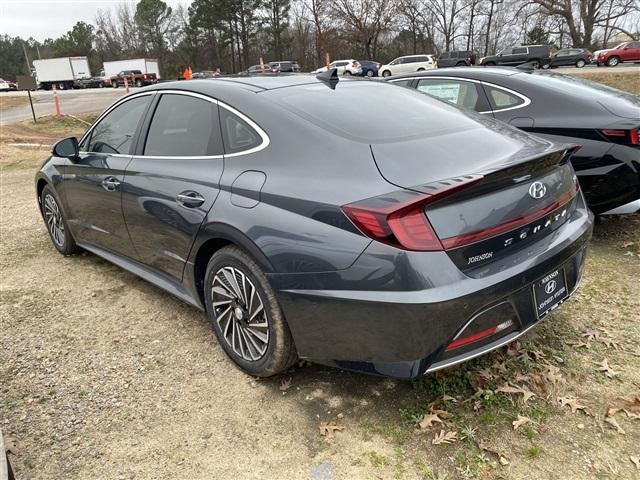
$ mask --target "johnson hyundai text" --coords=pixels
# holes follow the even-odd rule
[[[517,338],[537,324],[574,292],[580,281],[593,220],[568,159],[576,145],[552,143],[475,112],[467,112],[416,91],[381,82],[346,79],[331,71],[315,76],[267,76],[212,79],[158,84],[124,97],[105,111],[79,141],[74,138],[60,140],[35,177],[39,207],[56,250],[67,256],[83,248],[129,270],[205,312],[227,356],[248,373],[262,377],[282,372],[299,358],[358,371],[411,379],[479,355]]]

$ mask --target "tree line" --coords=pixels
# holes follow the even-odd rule
[[[65,56],[88,56],[93,75],[98,74],[104,61],[143,57],[158,59],[164,78],[176,77],[187,64],[194,70],[219,69],[223,72],[239,72],[260,61],[297,60],[305,71],[324,64],[326,52],[334,59],[343,58],[370,59],[385,62],[402,55],[422,53],[438,54],[443,51],[459,49],[476,51],[481,55],[491,54],[508,45],[539,43],[551,44],[558,48],[571,46],[598,49],[619,39],[621,34],[632,39],[640,38],[640,3],[636,0],[195,0],[189,5],[179,5],[174,9],[161,0],[141,0],[137,2],[120,3],[113,9],[99,10],[93,23],[77,22],[66,35],[41,42],[7,35],[0,36],[0,76],[11,79],[20,74],[28,74],[32,59]]]

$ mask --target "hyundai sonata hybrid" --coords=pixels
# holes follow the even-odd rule
[[[613,213],[632,213],[640,211],[640,100],[638,96],[580,78],[539,71],[525,71],[513,68],[462,67],[447,71],[433,71],[395,77],[391,80],[458,105],[498,119],[554,142],[567,142],[582,145],[570,158],[589,206],[596,214]]]
[[[574,146],[541,140],[493,119],[459,109],[418,92],[381,82],[337,78],[334,71],[317,76],[269,76],[201,80],[153,85],[119,100],[101,115],[78,142],[74,137],[59,141],[35,177],[38,202],[54,247],[65,256],[84,249],[119,265],[205,312],[223,349],[234,362],[251,375],[266,376],[282,372],[299,358],[352,370],[410,379],[488,352],[522,335],[568,298],[579,285],[593,218],[585,203],[568,158]]]

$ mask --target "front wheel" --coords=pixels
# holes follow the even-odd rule
[[[136,87],[142,87],[142,82],[141,80],[137,80],[135,83]]]
[[[388,70],[384,70],[382,73],[383,78],[384,77],[388,77],[391,76],[391,72]]]
[[[586,62],[582,59],[581,59],[576,62],[576,67],[579,68],[583,68],[585,66]]]
[[[112,87],[114,88],[118,88],[118,84],[117,81],[113,81],[111,84]]]
[[[371,78],[372,76],[373,78],[374,74],[373,70],[369,70],[366,72],[366,76]]]
[[[607,60],[606,65],[610,67],[614,67],[618,65],[619,63],[619,58],[615,56],[611,57]]]
[[[496,66],[496,63],[494,62],[487,62],[482,65],[486,66],[490,66],[488,67],[495,66]]]
[[[205,279],[205,301],[207,314],[211,325],[224,351],[234,363],[249,374],[261,377],[271,376],[283,372],[296,361],[297,355],[293,339],[273,291],[266,277],[255,261],[243,251],[233,245],[221,249],[214,254],[208,264]]]
[[[55,248],[63,255],[70,255],[80,250],[70,232],[56,196],[51,187],[48,185],[44,187],[41,196],[41,209],[50,237]]]
[[[345,70],[343,74],[343,76],[351,76],[352,74],[349,70]]]

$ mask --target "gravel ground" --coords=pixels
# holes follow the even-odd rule
[[[64,258],[53,249],[36,206],[32,179],[47,150],[12,147],[7,144],[15,141],[51,143],[53,136],[24,126],[3,129],[0,150],[0,274],[0,426],[13,452],[9,455],[19,478],[135,479],[178,478],[306,479],[447,478],[639,478],[632,459],[640,455],[640,423],[621,411],[613,414],[624,434],[606,421],[609,403],[621,396],[631,399],[640,394],[640,217],[614,217],[597,226],[581,291],[519,344],[416,383],[399,382],[315,366],[298,366],[282,377],[259,381],[240,372],[227,360],[202,314],[153,286],[91,254]],[[556,372],[557,381],[547,376],[533,399],[525,403],[482,380],[489,371],[496,385],[517,378],[520,385],[544,369]],[[416,424],[434,404],[451,412],[441,428],[458,433],[458,441],[452,445],[433,445],[431,441],[440,428],[420,429]],[[587,409],[573,413],[556,402],[560,395],[576,395]],[[332,422],[345,429],[330,436],[320,436],[320,422]],[[595,368],[605,358],[618,373],[611,379]],[[530,426],[514,431],[511,422],[521,413],[531,419]],[[504,452],[505,461],[479,447],[483,443]]]

